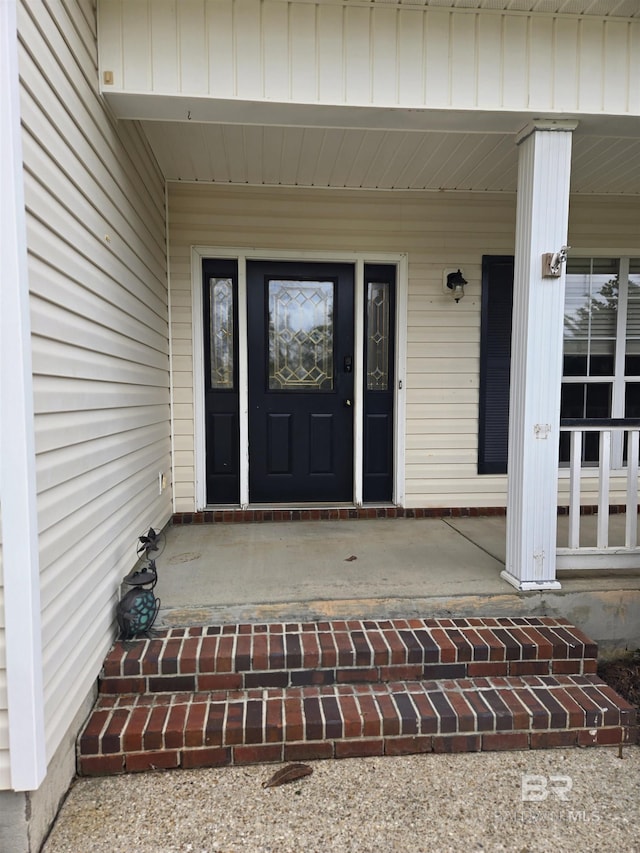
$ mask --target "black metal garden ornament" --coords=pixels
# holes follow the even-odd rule
[[[137,635],[147,633],[153,625],[157,616],[161,600],[153,595],[153,590],[157,582],[156,560],[164,548],[164,534],[151,528],[138,538],[136,553],[142,564],[123,579],[123,584],[133,587],[122,598],[118,604],[116,614],[122,640],[131,639]]]

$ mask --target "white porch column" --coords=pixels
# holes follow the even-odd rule
[[[506,570],[501,575],[520,590],[558,589],[560,585],[556,579],[556,539],[560,398],[562,358],[565,266],[559,278],[542,277],[542,254],[559,251],[567,240],[571,146],[574,123],[548,121],[527,126],[518,137],[519,159],[510,394]]]

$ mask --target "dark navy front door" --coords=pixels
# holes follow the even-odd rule
[[[257,261],[247,263],[249,406],[249,498],[251,503],[326,502],[352,502],[353,495],[353,389],[354,266],[347,264]]]

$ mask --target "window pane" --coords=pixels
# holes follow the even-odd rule
[[[562,385],[561,394],[561,418],[584,418],[585,402],[585,385],[580,383],[572,384],[567,383]]]
[[[618,299],[618,259],[576,259],[569,262],[567,266],[564,326],[565,356],[565,375],[582,375],[589,376],[613,375],[614,369],[617,309]]]
[[[640,354],[627,354],[625,361],[625,375],[628,376],[634,376],[632,377],[640,376]]]
[[[640,259],[635,258],[630,260],[626,337],[625,376],[640,376]]]
[[[627,383],[625,391],[625,417],[630,418],[640,418],[640,383]]]
[[[625,389],[625,418],[640,418],[640,383],[633,383],[627,382]],[[623,455],[625,464],[627,463],[628,449],[628,435],[625,433]]]
[[[270,280],[268,284],[269,292],[269,390],[282,390],[333,391],[333,339],[334,283],[330,281],[292,281]]]
[[[565,353],[564,360],[564,365],[563,376],[586,376],[587,357],[585,356],[572,355]]]
[[[387,282],[377,283],[369,282],[367,286],[367,364],[366,368],[367,382],[367,390],[388,390],[389,376],[389,320],[390,316],[389,297],[389,286]]]
[[[614,355],[611,351],[612,347],[609,342],[594,340],[591,343],[591,350],[589,358],[589,376],[613,376],[615,369]]]
[[[563,383],[561,393],[561,418],[611,418],[612,383]]]
[[[209,283],[210,325],[210,354],[211,372],[210,381],[212,389],[221,390],[233,388],[234,360],[234,321],[233,286],[231,278],[210,278]]]
[[[611,400],[613,385],[609,382],[572,383],[566,382],[562,384],[562,390],[560,398],[560,418],[611,418]],[[597,462],[599,453],[599,432],[585,432],[582,441],[582,462]],[[563,431],[560,435],[560,462],[569,462],[569,433]]]
[[[611,418],[612,385],[608,383],[594,383],[586,386],[586,395],[585,418]]]
[[[579,419],[594,418],[611,418],[612,383],[563,383],[561,393],[561,418],[575,418]],[[583,435],[583,462],[597,462],[599,454],[599,432],[588,432]],[[562,432],[560,443],[560,462],[569,462],[569,433]]]

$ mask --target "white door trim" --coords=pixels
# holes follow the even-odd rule
[[[363,356],[364,330],[364,262],[363,258],[358,258],[355,265],[354,287],[354,390],[354,428],[353,477],[354,493],[353,498],[355,506],[361,506],[363,502],[363,455],[362,451],[364,432],[364,404],[363,375],[364,371]]]
[[[396,369],[396,389],[394,405],[394,462],[395,466],[393,500],[394,504],[401,507],[405,507],[405,464],[406,442],[406,387],[408,319],[408,255],[404,252],[399,259],[397,269],[396,304],[396,326],[395,347]]]
[[[353,263],[355,271],[356,294],[355,298],[354,355],[355,394],[354,399],[354,505],[362,504],[363,369],[364,299],[364,263],[395,264],[397,269],[396,300],[396,384],[394,406],[395,425],[393,502],[397,505],[404,504],[406,360],[408,261],[406,253],[359,253],[230,248],[192,246],[191,254],[193,361],[195,511],[206,510],[206,475],[203,302],[202,295],[202,261],[206,258],[238,259],[238,320],[240,455],[240,507],[247,508],[249,500],[247,322],[246,305],[246,264],[248,260]]]

